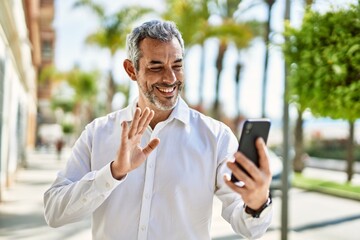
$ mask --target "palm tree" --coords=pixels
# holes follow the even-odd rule
[[[100,21],[100,26],[98,30],[88,36],[86,40],[87,43],[96,45],[102,48],[109,49],[112,60],[119,49],[124,49],[126,44],[126,36],[131,30],[133,23],[143,16],[153,11],[152,9],[141,7],[137,5],[133,6],[129,6],[122,8],[117,12],[107,16],[103,6],[96,3],[92,0],[78,0],[74,6],[76,7],[83,6],[90,7],[98,17]],[[129,100],[130,84],[129,82],[128,88],[117,88],[112,71],[110,69],[107,93],[107,111],[111,111],[111,104],[114,96],[117,90],[121,89],[125,91],[124,94],[126,98],[126,106]]]
[[[239,1],[235,0],[218,1],[214,0],[210,6],[212,13],[222,18],[222,25],[212,26],[210,30],[210,36],[216,37],[219,41],[218,55],[216,61],[216,65],[217,73],[216,77],[215,98],[213,108],[213,113],[215,118],[220,118],[220,93],[221,73],[223,69],[223,60],[227,49],[230,42],[235,43],[236,47],[239,49],[247,47],[254,35],[254,32],[250,25],[246,23],[238,23],[235,18],[235,12],[238,11]]]
[[[172,21],[176,23],[179,30],[182,34],[184,41],[186,49],[188,49],[195,45],[200,45],[201,49],[200,71],[199,84],[198,93],[199,91],[199,100],[198,104],[201,108],[203,101],[203,89],[204,81],[205,61],[205,57],[204,44],[206,40],[206,32],[208,28],[208,19],[210,15],[207,7],[208,1],[206,0],[185,0],[181,1],[173,0],[166,0],[166,10],[162,15],[164,19]]]
[[[78,132],[82,130],[88,122],[92,121],[96,117],[95,112],[94,103],[97,103],[96,99],[98,91],[98,81],[97,81],[99,74],[98,72],[84,72],[76,67],[66,74],[67,75],[66,80],[70,86],[74,89],[75,94],[74,96],[75,110],[74,108],[75,115],[79,117],[80,122],[78,128]]]

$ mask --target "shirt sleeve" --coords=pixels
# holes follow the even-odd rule
[[[70,158],[67,163],[65,170],[59,172],[56,179],[50,188],[44,194],[44,210],[45,218],[49,226],[54,227],[58,227],[70,223],[82,220],[87,217],[106,200],[111,193],[121,182],[125,181],[126,177],[120,181],[113,178],[111,173],[110,162],[102,168],[96,171],[90,171],[90,155],[91,149],[90,138],[90,130],[86,129],[79,138],[74,147]]]
[[[262,212],[259,218],[254,218],[245,212],[244,203],[240,195],[229,188],[224,182],[223,177],[226,174],[231,175],[231,170],[226,166],[226,162],[234,159],[233,155],[237,149],[238,143],[236,138],[229,129],[224,132],[219,142],[219,161],[220,161],[217,172],[216,195],[222,202],[222,216],[226,221],[230,223],[234,231],[241,236],[251,239],[257,239],[264,235],[271,223],[273,211],[271,205]]]

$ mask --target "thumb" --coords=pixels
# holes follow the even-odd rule
[[[155,138],[151,140],[147,146],[143,149],[143,153],[147,156],[159,145],[160,141],[160,139],[159,138]]]

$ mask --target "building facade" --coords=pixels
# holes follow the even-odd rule
[[[51,26],[54,13],[53,9],[53,0],[1,0],[0,3],[0,202],[2,193],[8,186],[12,184],[16,170],[20,167],[26,167],[27,161],[26,157],[28,151],[33,149],[35,145],[38,104],[38,87],[37,80],[39,72],[46,64],[51,64],[53,60],[53,56],[54,40],[55,36]]]

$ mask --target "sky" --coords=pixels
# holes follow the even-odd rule
[[[85,8],[73,8],[74,0],[61,1],[55,0],[55,14],[54,27],[56,31],[55,64],[60,71],[70,70],[74,65],[78,65],[85,70],[99,70],[103,71],[114,70],[116,81],[120,83],[126,83],[130,81],[122,67],[122,63],[125,57],[125,52],[119,51],[116,55],[114,61],[111,61],[109,51],[85,44],[85,36],[97,30],[98,24],[96,16],[89,10]],[[243,65],[240,89],[240,110],[246,117],[261,117],[261,98],[262,92],[261,87],[263,75],[263,67],[265,48],[263,41],[257,37],[252,43],[249,48],[243,51],[241,56]],[[277,0],[273,7],[272,17],[273,43],[270,49],[270,56],[268,70],[268,86],[266,102],[266,113],[269,118],[277,120],[282,119],[283,105],[284,65],[280,47],[276,45],[282,42],[281,33],[283,29],[283,21],[285,0]],[[229,116],[234,116],[236,112],[234,100],[235,92],[235,87],[233,79],[234,71],[234,60],[239,52],[231,46],[225,56],[224,69],[222,74],[221,97],[223,111]],[[185,58],[186,86],[187,99],[192,104],[196,104],[198,100],[199,62],[199,47],[194,47],[188,51]],[[207,106],[211,105],[214,98],[214,93],[216,69],[214,64],[217,52],[217,40],[208,40],[206,44],[206,65],[205,82],[203,87],[205,102]],[[299,26],[304,12],[303,0],[292,0],[291,22],[293,26]],[[317,0],[314,8],[320,11],[326,11],[332,7],[349,3],[356,3],[358,0]],[[267,16],[266,6],[259,0],[260,4],[251,10],[247,11],[243,18],[250,19],[265,20]],[[114,11],[130,2],[123,0],[114,1],[106,0],[99,1],[109,8],[109,12]],[[133,0],[131,4],[137,3],[160,10],[164,8],[161,0],[143,1]],[[137,95],[137,88],[136,83],[132,82],[132,99]],[[114,101],[115,108],[119,107],[120,97]],[[140,22],[157,16],[149,16],[148,18],[139,20]],[[293,114],[294,110],[290,108],[290,113]],[[245,0],[249,2],[253,0]]]

